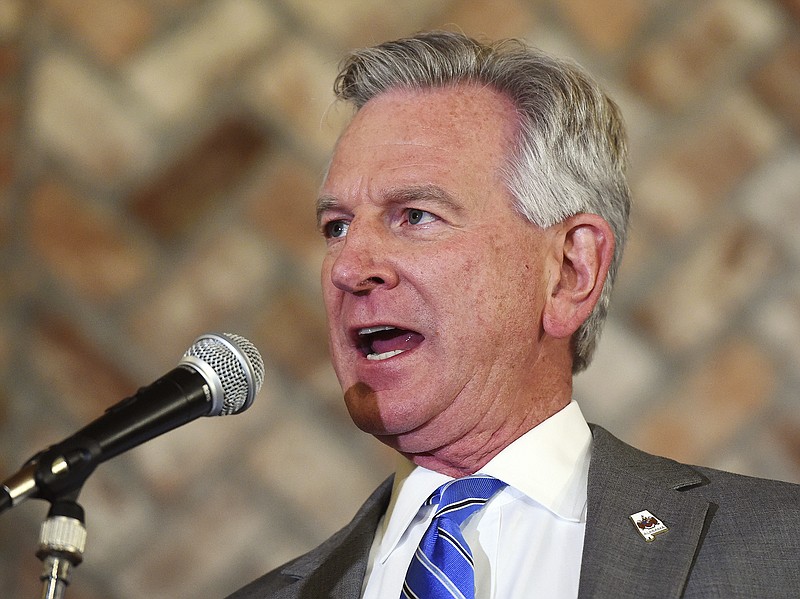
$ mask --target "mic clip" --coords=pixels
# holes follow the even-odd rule
[[[38,498],[54,502],[73,493],[77,494],[100,462],[101,450],[99,444],[88,438],[75,436],[55,444],[33,456],[15,475],[4,481],[3,485],[11,501],[10,508],[29,498]]]

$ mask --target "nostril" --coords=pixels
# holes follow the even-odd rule
[[[362,295],[366,294],[370,292],[374,289],[382,286],[385,284],[385,280],[382,277],[375,276],[364,279],[351,291],[357,295]]]
[[[383,278],[375,276],[368,278],[361,282],[360,287],[366,287],[385,284],[385,282]]]

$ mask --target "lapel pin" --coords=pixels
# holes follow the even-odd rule
[[[630,516],[631,521],[633,522],[637,530],[647,543],[654,541],[656,536],[668,531],[668,527],[660,520],[647,510],[643,510]]]

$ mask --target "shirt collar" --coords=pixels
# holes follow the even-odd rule
[[[482,468],[479,473],[495,477],[532,499],[560,518],[575,522],[585,521],[587,498],[588,472],[592,438],[590,430],[577,403],[573,400],[570,404],[513,442]]]
[[[392,492],[389,505],[381,523],[382,531],[382,540],[378,556],[381,561],[385,560],[397,545],[415,518],[426,518],[427,512],[419,508],[428,499],[439,486],[453,479],[443,474],[416,466],[411,462],[398,454],[399,458],[395,474]]]
[[[505,448],[478,472],[492,476],[507,483],[510,487],[540,504],[559,518],[576,522],[585,521],[586,513],[588,472],[591,443],[591,432],[577,403],[573,400],[570,404],[529,431]],[[419,507],[440,486],[453,478],[421,467],[401,457],[397,466],[390,503],[382,522],[382,539],[378,560],[385,560],[416,518],[426,518],[427,512]]]

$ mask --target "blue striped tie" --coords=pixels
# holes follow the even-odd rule
[[[458,479],[441,486],[427,501],[426,505],[439,504],[433,519],[409,565],[400,599],[475,599],[474,567],[472,553],[463,536],[460,527],[466,518],[481,508],[505,483],[491,477],[477,476]]]

